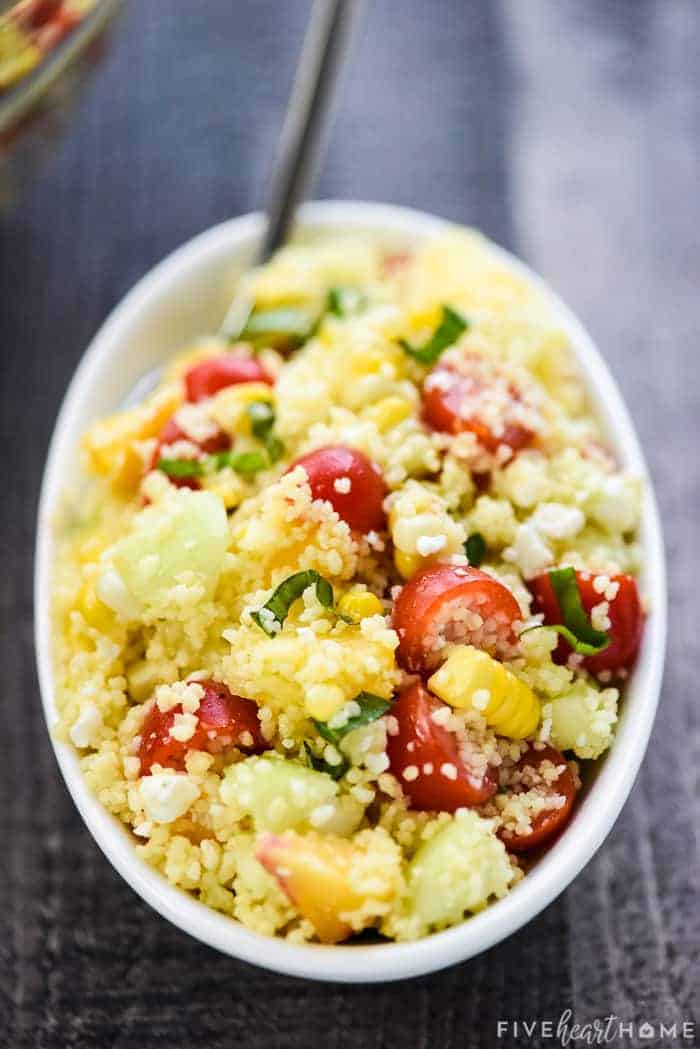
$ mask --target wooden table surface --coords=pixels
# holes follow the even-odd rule
[[[617,826],[592,863],[563,896],[514,937],[480,957],[430,977],[393,985],[349,988],[280,977],[218,955],[190,939],[147,908],[110,868],[82,824],[58,774],[41,716],[32,649],[31,566],[36,497],[50,432],[68,378],[94,331],[131,284],[166,253],[205,227],[258,206],[308,8],[303,0],[180,0],[130,7],[66,129],[53,128],[51,149],[33,178],[19,172],[14,193],[5,180],[0,218],[0,332],[5,486],[0,505],[4,566],[1,577],[3,750],[0,765],[0,1044],[7,1048],[294,1047],[441,1049],[497,1045],[552,1046],[542,1031],[498,1034],[498,1020],[555,1020],[568,1008],[579,1023],[613,1014],[636,1026],[613,1045],[686,1046],[693,1042],[658,1032],[658,1023],[698,1023],[700,908],[698,901],[699,637],[697,626],[700,401],[698,288],[700,283],[700,6],[696,0],[375,0],[346,88],[317,195],[394,201],[478,225],[540,270],[583,317],[610,363],[632,409],[652,470],[665,522],[671,589],[671,630],[664,695],[647,759]],[[637,1029],[644,1020],[656,1027],[650,1039]]]

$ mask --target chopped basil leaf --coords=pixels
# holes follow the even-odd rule
[[[329,313],[342,318],[358,312],[366,303],[366,297],[359,289],[347,286],[339,286],[330,288],[327,295],[326,308]]]
[[[414,347],[404,339],[398,340],[406,353],[422,364],[431,365],[435,363],[445,349],[452,345],[469,326],[469,322],[450,306],[442,305],[442,319],[430,338],[422,346]]]
[[[170,477],[183,478],[203,475],[205,471],[204,463],[200,460],[196,459],[175,459],[161,458],[158,463],[158,469]]]
[[[576,653],[586,656],[597,654],[609,646],[611,638],[607,632],[596,630],[592,625],[588,615],[583,607],[574,567],[549,570],[548,575],[558,603],[563,622],[559,624],[543,624],[545,628],[552,629],[565,639]],[[537,627],[528,629],[541,629]]]
[[[277,462],[283,457],[285,451],[285,447],[282,441],[277,437],[271,434],[266,440],[265,444],[271,465]]]
[[[274,464],[283,456],[285,449],[283,442],[272,433],[275,421],[275,415],[274,410],[268,402],[260,401],[251,403],[247,409],[251,424],[251,429],[254,436],[264,443],[269,458],[270,464]]]
[[[280,348],[296,348],[301,345],[313,334],[318,320],[317,315],[306,307],[296,306],[282,306],[252,311],[237,339],[252,343],[256,347],[270,346]]]
[[[465,552],[470,565],[475,567],[479,567],[483,561],[486,553],[486,543],[481,533],[476,532],[469,535],[464,545]]]
[[[255,401],[248,406],[247,413],[251,422],[251,430],[253,435],[260,440],[265,441],[272,430],[275,420],[275,415],[273,407],[269,402],[263,401]]]
[[[251,618],[268,636],[273,637],[279,632],[293,603],[298,599],[309,586],[315,586],[317,600],[322,606],[329,609],[333,609],[333,590],[331,584],[315,570],[306,570],[295,573],[282,581],[262,608],[252,613]]]
[[[337,745],[345,735],[357,728],[371,723],[381,717],[391,707],[391,701],[383,699],[371,693],[363,691],[352,700],[360,706],[360,713],[349,718],[343,725],[336,728],[331,728],[328,723],[313,719],[315,725],[322,737],[331,743]]]
[[[310,767],[316,771],[330,775],[332,779],[337,780],[341,778],[349,770],[350,764],[344,757],[338,765],[332,765],[323,758],[315,755],[309,743],[305,741],[304,745],[307,757]]]
[[[231,466],[232,454],[230,450],[224,450],[222,451],[216,452],[207,457],[212,472],[216,472],[227,467]]]
[[[249,476],[257,473],[267,468],[268,464],[267,458],[262,452],[252,451],[248,451],[235,454],[231,456],[229,464],[235,472],[245,476]]]

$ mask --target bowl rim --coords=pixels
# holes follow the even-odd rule
[[[62,465],[74,451],[78,434],[76,422],[83,397],[88,395],[93,377],[116,350],[124,333],[145,314],[148,303],[168,294],[168,288],[216,254],[235,254],[250,247],[263,230],[263,216],[254,212],[219,224],[187,241],[142,277],[111,312],[90,343],[70,383],[56,421],[41,486],[35,555],[35,646],[44,713],[58,764],[68,789],[88,829],[107,858],[143,900],[186,933],[228,955],[283,974],[327,981],[362,983],[384,982],[426,974],[475,956],[513,933],[550,904],[569,884],[603,843],[629,794],[647,748],[662,681],[666,633],[666,574],[661,524],[651,480],[631,419],[616,383],[600,353],[576,316],[538,275],[504,249],[494,246],[495,253],[515,272],[526,277],[546,295],[568,335],[596,410],[622,463],[641,475],[644,486],[642,521],[643,583],[652,611],[647,620],[639,661],[629,683],[615,741],[569,828],[530,873],[503,898],[461,924],[414,942],[343,946],[299,945],[253,932],[226,915],[216,912],[174,886],[137,856],[127,830],[87,789],[73,747],[56,740],[50,730],[55,717],[51,652],[51,627],[48,597],[53,549],[51,525],[62,490]],[[415,209],[372,202],[332,200],[307,203],[299,212],[299,226],[330,230],[341,228],[418,240],[454,225],[449,221]]]

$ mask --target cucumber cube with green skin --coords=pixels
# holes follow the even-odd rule
[[[134,517],[131,533],[114,545],[109,554],[112,569],[133,601],[135,609],[166,607],[172,600],[172,590],[179,585],[201,588],[201,596],[206,599],[211,598],[216,588],[230,539],[229,525],[223,502],[214,493],[175,488],[155,504],[144,509]],[[109,604],[108,588],[98,588],[101,597]]]
[[[289,830],[303,831],[313,829],[323,832],[346,834],[354,830],[362,818],[363,808],[350,797],[338,797],[339,785],[327,774],[275,757],[252,757],[228,767],[221,788],[221,797],[224,804],[234,804],[251,816],[256,831],[264,830],[279,833]]]
[[[492,821],[484,819],[472,811],[464,809],[458,811],[450,822],[419,848],[408,867],[407,876],[411,910],[415,912],[426,929],[444,927],[460,922],[467,913],[473,913],[484,908],[491,898],[504,896],[514,874],[504,845],[495,835]]]

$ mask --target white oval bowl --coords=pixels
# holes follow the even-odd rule
[[[662,675],[666,632],[666,582],[660,521],[643,455],[622,397],[600,353],[572,312],[523,264],[502,249],[495,249],[509,267],[533,281],[547,296],[562,328],[567,332],[596,410],[620,463],[641,475],[645,484],[642,529],[644,564],[641,583],[650,605],[640,657],[627,689],[614,745],[600,767],[570,826],[554,846],[510,894],[462,924],[414,943],[347,946],[297,945],[255,933],[176,888],[136,856],[128,830],[102,807],[85,785],[74,749],[54,740],[56,757],[69,790],[89,830],[114,867],[146,902],[184,931],[227,954],[282,973],[330,981],[379,982],[425,974],[476,955],[516,931],[560,894],[597,850],[612,827],[630,791],[645,752],[658,701]],[[92,420],[115,409],[147,370],[164,362],[175,349],[218,325],[228,306],[236,273],[247,264],[263,226],[260,214],[233,219],[192,239],[142,278],[110,315],[90,345],[70,385],[57,421],[44,474],[39,511],[35,566],[35,642],[45,717],[49,726],[56,720],[51,652],[50,578],[54,547],[52,528],[63,492],[80,478],[77,450],[80,435]],[[318,232],[365,231],[381,236],[392,250],[412,245],[445,229],[446,221],[417,211],[375,203],[331,201],[305,205],[300,214],[300,228]]]

